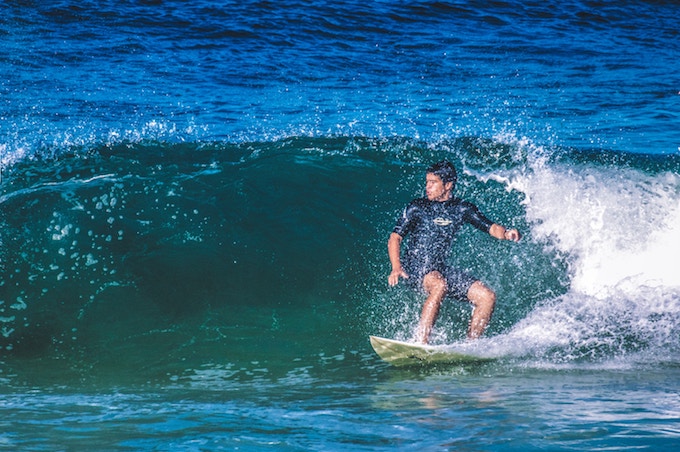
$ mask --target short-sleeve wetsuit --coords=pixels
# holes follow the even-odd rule
[[[445,201],[431,201],[424,197],[413,200],[406,208],[403,214],[398,220],[393,232],[403,237],[410,234],[406,248],[402,256],[402,266],[409,277],[409,283],[420,285],[424,276],[431,271],[439,271],[447,281],[449,294],[459,299],[466,300],[469,288],[478,279],[463,271],[451,267],[448,262],[455,235],[465,223],[470,224],[484,232],[488,233],[493,222],[484,216],[474,204],[455,198]]]

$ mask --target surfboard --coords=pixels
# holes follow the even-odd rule
[[[374,336],[370,336],[370,342],[374,350],[380,358],[394,366],[412,366],[438,364],[470,364],[486,362],[495,359],[493,358],[479,355],[464,351],[454,345],[447,345],[435,346],[411,343],[390,339]]]

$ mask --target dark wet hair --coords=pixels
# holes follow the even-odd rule
[[[457,174],[454,166],[448,161],[444,160],[431,165],[426,172],[433,174],[440,177],[444,183],[452,182],[455,187],[457,179]]]

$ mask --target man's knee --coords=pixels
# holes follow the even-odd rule
[[[482,307],[493,310],[495,306],[496,300],[496,293],[480,281],[475,281],[468,291],[468,298],[474,305],[478,307]]]
[[[428,293],[432,293],[434,291],[441,292],[445,293],[448,289],[447,283],[445,279],[441,273],[437,271],[432,271],[424,276],[423,281],[423,287]]]

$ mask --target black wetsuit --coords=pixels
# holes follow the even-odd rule
[[[410,277],[407,281],[416,284],[421,284],[423,276],[432,271],[439,271],[446,279],[449,286],[449,294],[461,299],[466,299],[468,288],[478,279],[460,270],[452,268],[448,263],[454,238],[456,234],[464,224],[468,223],[481,230],[488,233],[493,222],[484,216],[474,204],[455,198],[443,202],[431,201],[426,198],[419,198],[412,201],[406,208],[403,214],[398,220],[393,232],[403,237],[410,235],[406,248],[401,258],[403,268]]]

